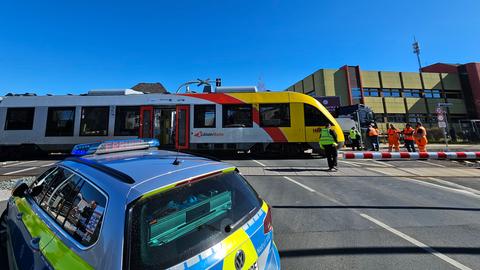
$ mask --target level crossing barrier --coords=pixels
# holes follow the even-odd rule
[[[460,160],[458,159],[469,160],[480,160],[480,152],[343,152],[343,159],[378,159],[382,160],[399,159],[453,159]]]

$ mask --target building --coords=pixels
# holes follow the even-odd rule
[[[160,94],[168,93],[168,92],[162,84],[157,82],[158,83],[139,83],[132,87],[132,89],[140,92],[147,93],[162,93]]]
[[[344,66],[338,69],[321,69],[309,75],[285,90],[299,92],[314,96],[340,96],[341,105],[364,104],[372,108],[376,115],[377,122],[384,127],[386,123],[397,123],[401,126],[408,121],[412,123],[420,121],[429,126],[436,126],[436,109],[438,103],[450,103],[448,109],[448,120],[456,129],[460,129],[459,120],[472,119],[480,119],[480,63],[456,64],[446,64],[440,63],[422,68],[422,72],[365,71],[360,69],[360,66]]]

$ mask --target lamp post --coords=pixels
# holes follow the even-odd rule
[[[189,93],[190,91],[189,85],[196,84],[198,85],[196,86],[206,85],[210,85],[210,80],[209,78],[205,80],[203,80],[199,79],[185,82],[186,83],[183,83],[177,88],[176,93],[178,93],[182,87],[186,87],[186,92]]]

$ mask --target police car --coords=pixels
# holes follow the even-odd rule
[[[17,184],[0,221],[4,228],[2,237],[6,242],[10,268],[15,269],[234,269],[280,269],[280,261],[278,251],[274,243],[271,210],[239,173],[236,168],[228,164],[201,157],[175,152],[152,149],[158,142],[139,139],[123,141],[109,141],[99,144],[77,145],[72,153],[80,156],[67,158],[41,175],[29,186],[25,183]]]

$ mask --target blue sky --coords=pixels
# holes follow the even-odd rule
[[[90,89],[109,88],[128,88],[139,82],[161,82],[170,90],[175,90],[179,84],[191,79],[221,77],[224,85],[256,85],[261,77],[267,89],[282,90],[319,68],[337,68],[345,64],[357,65],[366,70],[416,71],[418,66],[410,48],[414,34],[421,44],[423,65],[441,62],[463,63],[480,61],[480,0],[380,1],[219,1],[34,1],[2,0],[0,4],[0,96],[10,92],[33,92],[44,94],[84,93]]]

